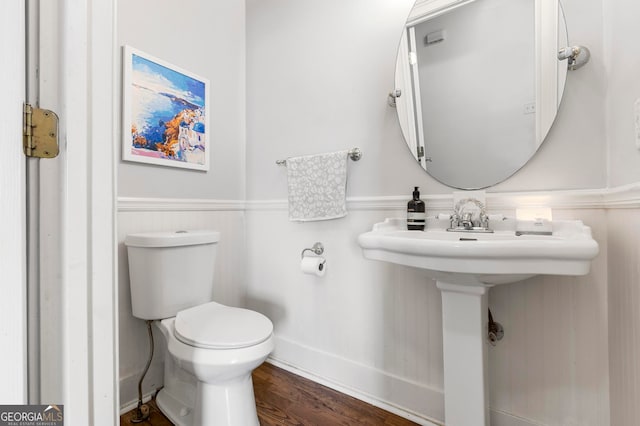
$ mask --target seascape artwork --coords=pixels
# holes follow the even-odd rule
[[[123,156],[124,160],[200,170],[209,170],[208,118],[208,81],[184,70],[126,46],[124,65],[124,104]]]

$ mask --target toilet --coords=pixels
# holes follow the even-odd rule
[[[259,426],[256,410],[251,374],[253,370],[263,363],[274,347],[273,325],[267,317],[254,311],[222,305],[213,301],[214,268],[220,232],[212,231],[180,231],[176,232],[141,233],[128,235],[125,240],[128,253],[133,316],[152,321],[155,328],[164,336],[165,348],[164,386],[157,396],[156,401],[159,408],[174,424],[181,426]]]

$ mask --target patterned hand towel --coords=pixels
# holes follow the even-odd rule
[[[289,217],[290,221],[314,221],[334,219],[346,216],[347,212],[346,207],[347,159],[348,150],[336,152],[288,158],[286,163],[287,169]]]

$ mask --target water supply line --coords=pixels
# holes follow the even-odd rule
[[[150,410],[148,405],[143,403],[142,385],[144,378],[148,371],[153,357],[154,351],[154,342],[152,328],[152,320],[146,320],[147,329],[149,338],[150,352],[146,365],[138,383],[138,402],[136,410],[135,415],[131,420],[132,423],[140,423],[148,419],[150,414]]]
[[[504,330],[503,326],[499,323],[494,321],[490,309],[488,309],[488,340],[492,346],[496,346],[497,342],[503,338],[504,334]]]

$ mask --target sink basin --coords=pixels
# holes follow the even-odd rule
[[[421,268],[428,271],[428,275],[435,279],[459,284],[491,286],[519,281],[540,274],[565,275],[584,275],[589,272],[590,262],[598,253],[598,245],[591,236],[591,230],[580,221],[553,221],[554,234],[550,236],[540,235],[515,235],[515,231],[496,231],[492,233],[448,232],[444,229],[429,229],[425,231],[407,231],[405,219],[392,218],[374,225],[372,231],[360,235],[358,241],[366,258]]]
[[[598,245],[591,235],[591,230],[580,221],[553,221],[553,235],[516,235],[515,230],[503,230],[490,233],[456,232],[430,228],[425,231],[407,231],[405,219],[387,219],[357,238],[365,258],[415,267],[427,271],[427,275],[435,280],[442,297],[445,410],[445,424],[457,426],[490,426],[487,360],[487,293],[490,287],[522,280],[540,274],[565,275],[584,275],[589,272],[591,260],[599,253]]]

